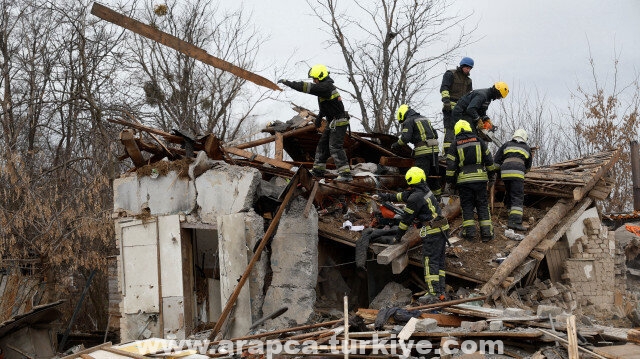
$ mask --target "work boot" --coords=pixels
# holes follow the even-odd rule
[[[522,225],[522,217],[517,215],[510,215],[509,218],[507,226],[508,228],[520,231],[525,231],[528,229]]]
[[[494,239],[494,234],[490,227],[488,226],[482,226],[481,229],[481,238],[482,242],[487,242],[493,239]]]
[[[441,300],[439,296],[429,293],[426,294],[418,298],[417,301],[421,304],[425,305],[429,304],[433,304],[441,302]]]
[[[341,172],[337,178],[336,177],[335,181],[342,182],[349,182],[353,180],[353,177],[350,172]]]
[[[468,226],[470,227],[463,227],[461,234],[463,238],[469,241],[473,241],[475,239],[476,233],[476,228],[474,227]]]

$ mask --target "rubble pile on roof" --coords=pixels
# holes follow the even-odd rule
[[[593,201],[607,198],[613,183],[605,176],[622,152],[616,149],[569,161],[534,168],[526,174],[524,216],[528,231],[525,236],[506,229],[507,210],[499,203],[504,187],[498,181],[491,205],[496,238],[488,243],[461,241],[456,235],[461,226],[459,203],[452,197],[444,208],[452,229],[451,247],[447,248],[446,273],[462,281],[450,288],[452,298],[462,297],[493,308],[442,303],[442,314],[432,314],[432,308],[416,307],[411,295],[399,311],[419,311],[416,320],[394,320],[392,315],[381,331],[371,331],[380,313],[362,308],[353,316],[368,330],[354,335],[357,340],[371,340],[372,335],[403,335],[407,338],[427,338],[442,344],[442,338],[513,338],[514,343],[524,340],[534,347],[566,341],[567,319],[573,314],[579,314],[579,320],[588,321],[586,316],[615,303],[615,298],[626,295],[625,290],[603,289],[606,285],[602,278],[614,279],[617,272],[626,270],[612,234],[602,229]],[[380,208],[368,196],[379,191],[393,191],[405,186],[403,172],[414,163],[405,147],[396,153],[389,149],[396,137],[382,134],[350,133],[345,142],[345,149],[351,161],[354,180],[349,183],[335,182],[330,159],[328,175],[319,181],[302,169],[311,167],[319,135],[312,123],[314,113],[296,106],[298,114],[289,121],[272,123],[262,131],[270,136],[249,142],[224,144],[212,134],[197,138],[176,130],[170,133],[120,119],[109,121],[126,126],[120,137],[127,153],[121,159],[130,158],[137,171],[163,159],[188,161],[203,151],[210,159],[258,169],[266,180],[277,176],[290,180],[305,190],[297,192],[308,198],[305,213],[315,204],[318,214],[318,235],[343,246],[356,247],[356,261],[390,266],[389,271],[395,274],[411,272],[415,286],[424,285],[413,270],[422,266],[419,237],[412,229],[400,244],[367,243],[364,252],[358,247],[364,235],[360,230],[380,225]],[[321,339],[330,334],[339,339],[348,335],[338,319],[325,324],[325,328],[301,334],[302,328],[276,332],[280,341],[300,337]],[[626,335],[608,335],[613,329],[580,323],[578,331],[582,345],[606,340],[627,341]],[[276,155],[270,157],[253,153],[248,149],[273,143]],[[579,272],[599,272],[600,282],[590,277],[580,278]],[[205,336],[212,340],[219,329],[220,323]],[[537,278],[542,265],[549,279]],[[618,304],[618,313],[623,316],[630,310]],[[250,336],[254,338],[272,338],[267,332]],[[592,289],[574,288],[579,282],[581,286],[594,284]],[[229,313],[226,307],[221,318],[223,323]],[[271,212],[272,225],[280,218]],[[339,318],[334,309],[324,313]],[[580,235],[569,235],[572,230]]]

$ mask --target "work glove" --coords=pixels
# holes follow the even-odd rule
[[[375,194],[370,197],[376,201],[381,201],[380,195],[376,194]]]
[[[451,101],[447,98],[443,98],[443,111],[448,112],[450,112],[452,110]]]
[[[314,124],[316,128],[320,128],[322,124],[322,118],[316,117],[314,121]]]
[[[283,84],[288,80],[283,79],[280,79],[276,82],[279,83]]]
[[[401,145],[397,142],[395,142],[391,144],[391,149],[394,150],[395,150],[401,147]]]

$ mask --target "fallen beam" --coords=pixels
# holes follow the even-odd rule
[[[151,26],[116,12],[104,6],[94,2],[91,10],[91,14],[119,26],[178,51],[183,54],[217,68],[231,73],[239,77],[273,90],[282,91],[275,83],[263,77],[234,65],[226,61],[208,54],[206,51],[192,44],[178,38],[172,35],[161,31]]]

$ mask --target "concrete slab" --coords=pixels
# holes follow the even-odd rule
[[[231,166],[220,166],[205,172],[198,177],[195,182],[195,186],[197,191],[197,203],[199,207],[199,214],[202,222],[211,224],[216,223],[217,216],[222,216],[234,213],[245,212],[252,208],[257,188],[260,182],[261,176],[260,172],[256,169],[247,167]]]

